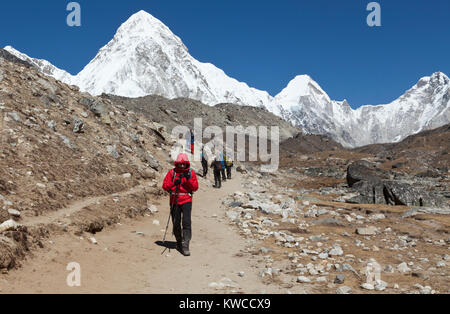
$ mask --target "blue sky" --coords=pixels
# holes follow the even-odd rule
[[[227,74],[256,88],[266,90],[273,95],[281,91],[296,75],[307,74],[313,77],[332,98],[338,100],[347,99],[354,108],[367,104],[381,104],[390,102],[416,83],[419,78],[440,70],[450,76],[450,0],[380,0],[382,27],[370,28],[366,23],[368,0],[279,0],[275,1],[253,0],[129,0],[125,1],[79,0],[82,12],[82,26],[71,28],[66,25],[66,6],[70,0],[39,1],[2,1],[0,8],[0,46],[11,45],[30,56],[46,59],[57,66],[74,74],[78,73],[114,35],[117,28],[132,14],[142,9],[157,17],[182,39],[194,57],[203,62],[210,62],[223,69]]]

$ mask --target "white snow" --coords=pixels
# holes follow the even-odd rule
[[[209,105],[215,105],[219,103],[233,103],[241,105],[260,106],[281,117],[308,133],[323,134],[328,135],[345,146],[351,147],[377,143],[400,141],[411,134],[450,123],[450,80],[445,74],[438,72],[429,77],[424,77],[401,97],[389,104],[374,106],[363,106],[354,111],[346,101],[332,101],[325,91],[309,75],[298,75],[274,98],[266,92],[250,87],[246,84],[228,76],[224,71],[209,63],[203,63],[192,57],[180,38],[173,34],[170,29],[157,19],[145,11],[139,11],[120,26],[112,40],[99,50],[98,54],[81,72],[74,76],[63,70],[57,68],[45,60],[33,59],[9,46],[4,49],[39,68],[42,72],[66,83],[79,86],[81,90],[96,95],[107,93],[128,97],[139,97],[153,94],[171,98],[185,97],[198,100]]]

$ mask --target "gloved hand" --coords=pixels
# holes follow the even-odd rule
[[[186,172],[181,174],[181,178],[186,178],[184,179],[188,180],[190,179],[190,175],[189,172]]]
[[[181,178],[178,178],[180,179],[176,179],[174,182],[175,187],[176,186],[181,185]]]

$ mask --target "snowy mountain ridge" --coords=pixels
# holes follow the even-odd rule
[[[154,94],[172,99],[182,97],[195,99],[209,105],[228,103],[263,107],[290,122],[307,133],[327,135],[347,147],[363,146],[369,144],[399,141],[410,135],[450,123],[450,79],[443,73],[437,72],[431,76],[420,79],[418,83],[399,98],[390,104],[375,106],[363,106],[355,110],[351,108],[347,102],[331,100],[325,91],[308,75],[297,76],[274,98],[266,92],[250,87],[246,84],[228,76],[220,69],[209,63],[203,63],[192,57],[180,38],[173,34],[168,27],[145,11],[138,11],[119,27],[113,39],[102,48],[95,57],[81,72],[74,76],[69,73],[54,66],[46,60],[33,59],[9,46],[4,48],[9,52],[39,68],[42,72],[68,84],[79,86],[81,90],[96,95],[106,93],[128,97],[139,97]]]

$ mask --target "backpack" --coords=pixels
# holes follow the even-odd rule
[[[173,183],[175,182],[176,174],[175,167],[173,170],[173,177],[172,181]],[[188,181],[191,177],[192,179],[192,169],[189,169],[188,174]]]
[[[233,166],[233,160],[231,158],[227,157],[225,157],[225,160],[226,166],[230,167]]]

